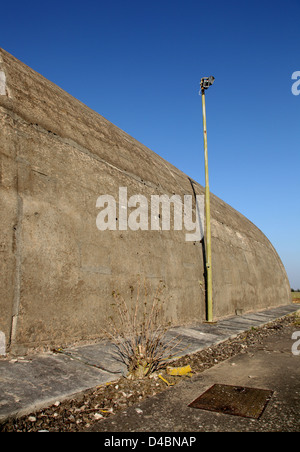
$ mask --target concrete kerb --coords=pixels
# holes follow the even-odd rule
[[[0,360],[0,421],[13,417],[19,417],[49,406],[57,401],[61,401],[79,396],[86,391],[107,383],[116,381],[121,375],[125,374],[126,368],[117,358],[113,344],[103,341],[99,343],[69,348],[58,354],[49,353],[27,356],[23,358],[12,359],[8,357]],[[282,307],[225,319],[213,325],[203,324],[174,328],[168,334],[170,338],[178,336],[183,340],[176,351],[174,349],[174,356],[178,357],[195,353],[236,337],[241,333],[267,324],[273,321],[297,312],[300,308],[300,304],[292,304]]]

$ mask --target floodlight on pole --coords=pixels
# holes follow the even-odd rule
[[[207,89],[214,83],[215,79],[213,76],[209,76],[211,77],[206,77],[202,78],[200,83],[201,89]]]
[[[209,174],[208,169],[208,160],[207,137],[206,115],[205,92],[214,82],[215,78],[212,76],[208,77],[201,78],[200,87],[201,89],[199,95],[201,92],[202,98],[203,121],[204,141],[205,167],[205,205],[206,227],[206,283],[207,305],[207,322],[212,323],[213,321],[213,309],[212,286],[212,269],[211,246],[211,227],[210,204]]]

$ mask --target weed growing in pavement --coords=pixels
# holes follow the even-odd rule
[[[167,340],[166,335],[172,324],[166,321],[165,307],[166,301],[164,294],[165,285],[161,280],[153,296],[150,294],[145,280],[142,287],[139,279],[137,286],[135,296],[134,294],[135,290],[133,286],[130,287],[130,300],[127,302],[123,296],[117,291],[113,291],[112,295],[114,299],[114,303],[112,305],[113,313],[108,320],[108,328],[105,333],[113,343],[117,349],[118,353],[122,360],[127,366],[129,378],[144,378],[166,366],[166,361],[171,357],[173,351],[179,345],[180,341],[177,336]]]

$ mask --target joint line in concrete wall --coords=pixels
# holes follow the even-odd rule
[[[20,303],[21,276],[21,235],[23,212],[23,201],[19,193],[18,181],[17,183],[17,222],[14,228],[15,255],[16,266],[15,279],[15,286],[13,306],[11,324],[10,335],[9,339],[8,348],[11,348],[15,341],[17,332],[17,325],[19,313]]]
[[[137,175],[129,172],[118,167],[110,163],[104,159],[100,157],[88,149],[80,145],[80,144],[69,138],[63,138],[59,136],[57,136],[59,140],[68,145],[76,149],[80,152],[86,155],[90,158],[95,160],[103,164],[108,166],[116,171],[117,171],[132,179],[133,179],[142,184],[153,188],[157,188],[157,186],[151,182],[143,180]]]
[[[70,138],[60,136],[55,133],[51,132],[56,139],[70,147],[75,148],[78,152],[83,154],[94,160],[95,160],[121,173],[130,178],[135,180],[143,185],[156,189],[160,186],[143,179],[137,175],[127,171],[112,164],[107,161],[96,154],[89,149],[81,145],[77,142]],[[22,122],[28,126],[32,126],[40,132],[49,135],[50,131],[46,129],[41,125],[37,124],[33,124],[29,122],[22,116],[16,113],[11,109],[7,105],[6,110],[7,114],[16,121]]]

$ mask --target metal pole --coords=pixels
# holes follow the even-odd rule
[[[206,114],[205,94],[205,90],[203,86],[201,87],[202,101],[203,119],[204,141],[205,163],[205,204],[206,226],[206,268],[207,290],[207,322],[213,322],[213,310],[212,287],[212,270],[211,247],[211,227],[210,204],[209,174],[208,167],[208,160],[207,137]]]

